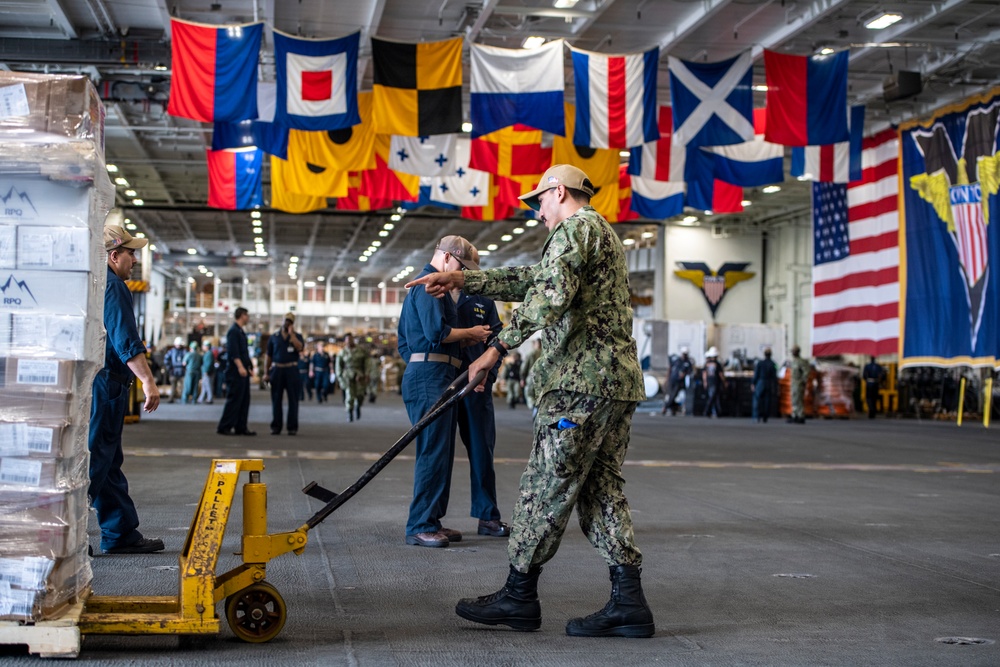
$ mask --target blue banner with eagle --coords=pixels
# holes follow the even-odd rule
[[[997,220],[1000,210],[1000,156],[998,152],[998,132],[1000,128],[1000,87],[943,110],[929,118],[900,126],[902,162],[902,216],[904,253],[901,365],[978,366],[1000,366],[1000,268],[1000,235]]]

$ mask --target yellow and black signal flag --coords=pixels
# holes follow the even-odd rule
[[[617,191],[619,180],[619,170],[620,158],[618,149],[608,149],[578,146],[573,144],[575,120],[575,105],[567,103],[565,105],[566,121],[566,133],[564,137],[554,136],[553,142],[552,164],[570,164],[579,168],[585,172],[595,186],[612,186]]]
[[[286,189],[293,193],[325,197],[346,197],[348,186],[348,172],[339,170],[313,162],[314,144],[321,140],[320,133],[295,130],[289,130],[288,160],[281,165],[284,169],[283,178]]]
[[[462,119],[462,53],[463,37],[433,42],[407,43],[372,37],[371,41],[374,72],[373,93],[373,116],[375,132],[381,134],[409,136],[423,136],[461,132]]]
[[[327,204],[326,197],[314,195],[295,193],[288,189],[287,178],[290,167],[288,162],[277,157],[271,155],[271,168],[270,172],[271,184],[271,206],[284,212],[296,214],[305,213],[325,208]]]
[[[313,137],[309,144],[308,159],[310,163],[345,172],[376,169],[374,141],[375,135],[372,118],[373,92],[358,92],[357,99],[361,123],[351,127],[335,130],[310,133]]]

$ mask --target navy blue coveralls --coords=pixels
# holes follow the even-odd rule
[[[270,375],[272,410],[271,434],[281,433],[283,418],[283,393],[287,392],[289,404],[287,422],[287,432],[296,433],[298,429],[298,411],[301,380],[298,367],[299,353],[292,344],[291,339],[283,340],[279,329],[269,336],[267,353],[271,360],[271,371]],[[298,333],[294,333],[300,343],[304,344],[304,338]]]
[[[470,516],[487,521],[498,521],[501,517],[497,504],[494,463],[495,433],[495,419],[492,391],[499,367],[499,362],[490,370],[484,392],[469,392],[457,405],[457,418],[459,433],[466,448],[470,464],[471,506]],[[479,295],[468,295],[462,292],[457,303],[457,328],[467,328],[487,324],[495,335],[502,327],[494,301]],[[463,362],[459,372],[467,370],[470,364],[486,351],[486,343],[478,343],[461,348],[460,354]]]
[[[304,401],[306,393],[308,391],[308,397],[311,401],[313,393],[313,386],[309,381],[308,372],[309,374],[310,361],[308,357],[304,357],[300,354],[298,361],[299,383],[299,391],[298,395],[300,401]]]
[[[314,389],[316,393],[317,402],[322,403],[326,398],[329,386],[329,378],[331,367],[331,358],[326,352],[317,352],[312,355],[311,361],[313,376]]]
[[[458,324],[455,301],[448,296],[439,299],[428,295],[422,285],[410,289],[403,303],[398,325],[398,349],[406,365],[401,386],[404,402],[411,424],[416,424],[439,398],[458,374],[460,344],[442,342]],[[452,407],[423,429],[417,436],[414,475],[414,491],[406,527],[406,536],[438,531],[442,527],[440,519],[447,513],[455,445],[456,410]],[[456,363],[428,361],[418,362],[410,358],[417,353],[447,355]],[[418,278],[437,271],[432,265],[426,264]]]
[[[89,494],[101,529],[101,551],[128,546],[144,538],[137,529],[139,522],[135,506],[129,495],[127,480],[121,469],[123,461],[122,436],[130,386],[135,376],[125,363],[139,354],[144,354],[146,349],[138,332],[134,313],[132,296],[126,284],[109,268],[105,295],[104,324],[107,331],[104,367],[98,373],[93,384],[93,397],[89,436],[90,464],[89,468],[90,480]]]
[[[759,359],[755,364],[752,382],[754,388],[752,414],[754,421],[766,423],[772,411],[772,400],[777,382],[777,369],[775,364],[770,358]]]
[[[236,435],[248,432],[248,417],[250,401],[250,376],[252,369],[246,333],[238,324],[234,323],[227,332],[226,347],[227,363],[225,371],[225,380],[227,388],[226,401],[217,429],[221,434],[235,431]],[[240,360],[247,372],[247,377],[241,377],[235,362],[236,358]]]

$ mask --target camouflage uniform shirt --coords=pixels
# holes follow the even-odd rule
[[[625,401],[640,401],[646,398],[632,330],[632,314],[624,249],[617,235],[603,217],[591,206],[585,206],[556,226],[547,237],[540,263],[527,267],[508,267],[465,273],[465,292],[472,294],[484,294],[499,300],[523,302],[512,314],[510,324],[498,337],[510,347],[517,347],[535,331],[542,330],[542,348],[532,370],[536,397],[553,390],[565,390]]]
[[[352,348],[343,348],[336,357],[335,370],[338,380],[342,379],[344,383],[351,382],[366,386],[368,381],[367,371],[368,367],[368,353],[357,345]]]

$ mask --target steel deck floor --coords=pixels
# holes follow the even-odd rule
[[[659,416],[651,403],[637,411],[625,474],[639,545],[644,554],[643,584],[657,624],[656,637],[646,640],[570,638],[564,633],[565,620],[601,609],[610,593],[606,567],[572,520],[561,548],[541,576],[542,630],[530,633],[475,625],[453,614],[457,599],[494,592],[508,572],[504,539],[477,536],[469,510],[468,462],[459,442],[447,526],[463,531],[466,539],[444,550],[405,546],[403,530],[412,489],[412,450],[406,451],[354,498],[313,531],[303,556],[282,555],[268,566],[268,578],[286,598],[289,619],[281,635],[266,645],[239,642],[224,622],[221,634],[190,643],[174,637],[86,637],[79,662],[114,665],[569,665],[877,665],[881,666],[1000,665],[1000,430],[979,425],[880,419],[812,420],[805,425]],[[212,457],[265,458],[271,532],[296,528],[321,505],[299,491],[311,479],[337,491],[349,485],[409,427],[400,397],[389,393],[363,408],[363,420],[349,424],[340,404],[303,404],[298,436],[269,436],[270,407],[267,393],[252,391],[251,438],[219,437],[214,430],[223,406],[169,405],[125,429],[126,470],[145,534],[165,539],[166,553],[140,556],[97,556],[93,561],[95,594],[162,595],[176,593],[176,559]],[[523,405],[514,411],[498,401],[497,485],[501,510],[508,519],[530,444],[530,414]],[[219,569],[235,565],[241,518],[237,500]],[[0,665],[19,665],[36,660],[15,647],[0,647]],[[990,640],[982,645],[949,644],[938,640],[951,636]],[[91,520],[91,543],[97,548],[96,520]]]

